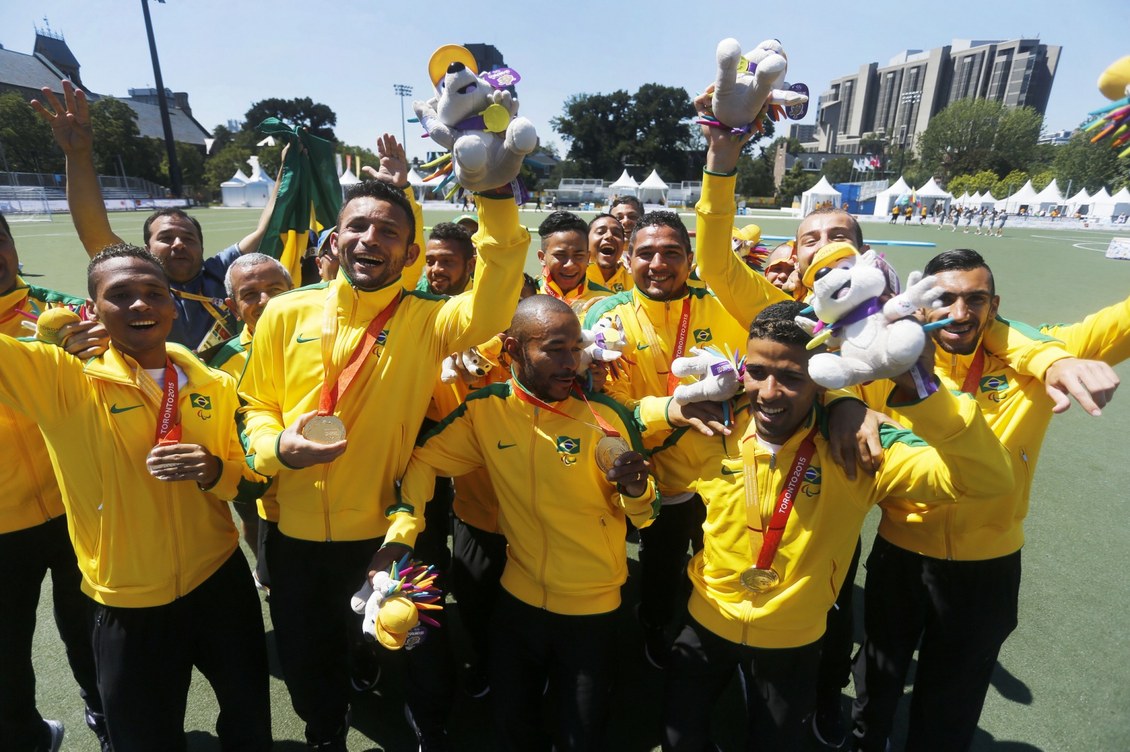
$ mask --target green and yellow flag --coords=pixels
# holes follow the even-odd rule
[[[265,119],[257,128],[259,132],[287,141],[290,145],[283,165],[276,201],[260,251],[277,259],[288,269],[297,284],[301,278],[301,261],[307,250],[310,229],[317,233],[336,224],[342,196],[334,161],[334,144],[311,134],[305,128],[288,125],[274,117]]]

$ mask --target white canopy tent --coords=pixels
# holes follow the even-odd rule
[[[638,186],[638,196],[641,202],[647,203],[649,202],[666,204],[666,198],[669,187],[667,183],[662,180],[654,168],[646,179]]]
[[[343,174],[339,178],[339,185],[346,186],[353,185],[361,182],[361,180],[353,173],[351,169],[347,168]]]
[[[1087,193],[1085,187],[1066,201],[1067,212],[1070,216],[1079,213],[1085,215],[1090,215],[1091,198]]]
[[[1044,189],[1037,194],[1035,211],[1050,211],[1064,203],[1063,197],[1058,188],[1056,181],[1053,179]]]
[[[607,188],[607,194],[609,197],[630,195],[637,196],[640,186],[635,179],[630,176],[626,168],[625,168],[621,176]]]
[[[1026,208],[1029,214],[1033,213],[1037,210],[1036,205],[1038,194],[1029,180],[1016,192],[997,201],[995,205],[997,209],[1003,209],[1012,214],[1018,213],[1022,208]]]
[[[266,207],[274,187],[275,181],[262,171],[258,156],[250,156],[247,161],[251,168],[251,173],[244,188],[244,206],[259,208]]]
[[[961,196],[955,199],[955,203],[959,206],[963,207],[968,206],[972,204],[972,198],[966,190]]]
[[[222,205],[226,207],[241,207],[246,206],[245,190],[249,177],[243,173],[241,169],[237,169],[234,175],[228,180],[221,183]]]
[[[1112,197],[1113,207],[1111,218],[1116,218],[1120,215],[1125,214],[1130,214],[1130,190],[1124,187]]]
[[[994,207],[996,200],[990,191],[986,190],[985,192],[973,196],[970,203],[977,208]]]
[[[878,216],[887,216],[890,212],[891,208],[898,200],[903,195],[908,195],[913,191],[901,176],[893,185],[882,191],[876,194],[873,215]]]
[[[423,204],[424,196],[428,189],[428,187],[421,176],[413,169],[409,169],[408,174],[408,183],[412,186],[417,202]]]
[[[1108,219],[1113,215],[1114,203],[1111,196],[1105,187],[1101,187],[1099,191],[1092,195],[1089,216],[1096,219]]]
[[[929,209],[938,204],[942,204],[945,210],[948,210],[949,205],[953,198],[951,194],[938,186],[934,178],[930,178],[928,182],[918,189],[916,193],[918,200]]]
[[[833,187],[827,180],[825,176],[821,176],[818,183],[802,194],[800,213],[801,217],[806,216],[820,204],[831,200],[834,206],[839,207],[842,201],[842,194]]]

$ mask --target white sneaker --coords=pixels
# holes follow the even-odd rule
[[[44,722],[47,726],[50,732],[48,752],[59,752],[61,747],[64,735],[64,726],[62,721],[44,719]]]

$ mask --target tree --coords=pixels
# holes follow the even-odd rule
[[[1037,191],[1041,191],[1046,187],[1057,177],[1053,170],[1045,170],[1035,174],[1031,178],[1033,188]]]
[[[861,136],[859,143],[859,154],[870,154],[879,156],[883,156],[886,152],[889,145],[885,136],[871,132]]]
[[[1003,199],[1022,187],[1029,179],[1028,173],[1022,170],[1013,170],[1003,178],[999,179],[994,185],[992,189],[992,195],[998,199]]]
[[[329,106],[315,102],[308,97],[290,99],[270,98],[253,103],[244,118],[243,130],[253,130],[264,120],[269,117],[275,117],[292,126],[303,126],[315,135],[330,141],[337,140],[332,128],[336,123],[336,114]]]
[[[933,118],[918,142],[918,152],[925,166],[935,173],[947,178],[955,175],[970,174],[987,169],[1002,175],[1013,169],[1024,169],[1032,160],[1043,119],[1035,110],[1025,107],[1007,108],[998,101],[979,99],[964,99],[953,103]]]
[[[553,129],[571,143],[566,158],[575,163],[583,176],[612,180],[618,177],[626,164],[640,165],[646,172],[656,168],[669,180],[685,180],[687,169],[684,151],[691,146],[692,134],[689,120],[694,114],[690,98],[684,89],[645,83],[633,96],[622,90],[606,94],[575,94],[566,99],[562,114],[551,120]]]
[[[737,166],[736,193],[743,196],[750,196],[765,197],[774,195],[775,191],[774,186],[772,164],[770,153],[763,152],[759,157],[751,157],[744,154],[739,158]]]
[[[783,177],[777,193],[778,202],[781,206],[790,204],[794,198],[798,198],[803,192],[815,185],[819,178],[816,173],[805,172],[802,163],[798,160],[794,165]]]
[[[1102,142],[1095,144],[1090,143],[1090,133],[1075,133],[1068,142],[1057,149],[1053,164],[1055,173],[1061,187],[1065,189],[1069,183],[1075,191],[1085,188],[1090,193],[1097,192],[1100,187],[1107,186],[1114,188],[1120,167],[1117,151],[1111,148],[1108,143]]]
[[[0,147],[3,151],[4,161],[0,161],[0,169],[7,163],[7,169],[17,172],[39,172],[58,173],[64,170],[64,156],[55,144],[50,128],[35,113],[19,94],[11,92],[0,95]]]
[[[90,104],[89,110],[94,136],[93,156],[97,172],[104,175],[117,175],[123,173],[127,176],[138,177],[156,182],[167,180],[161,169],[162,156],[165,152],[163,142],[157,139],[141,138],[137,123],[137,114],[129,105],[113,97],[104,97]]]
[[[847,182],[850,178],[853,168],[853,163],[851,159],[847,157],[837,157],[825,161],[823,165],[822,173],[831,184]]]

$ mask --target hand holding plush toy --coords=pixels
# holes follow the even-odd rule
[[[410,650],[425,639],[425,624],[439,628],[439,623],[422,612],[426,610],[440,610],[442,606],[442,593],[433,586],[435,576],[431,568],[413,563],[410,567],[407,556],[398,564],[394,564],[391,571],[378,571],[352,596],[350,605],[354,613],[363,614],[362,630],[365,635],[392,651],[405,647]]]
[[[429,72],[437,93],[431,100],[413,102],[413,109],[427,133],[436,143],[451,152],[450,162],[428,179],[451,174],[465,190],[481,192],[504,188],[515,182],[525,157],[536,149],[538,139],[534,126],[528,119],[517,116],[519,102],[504,88],[520,81],[518,74],[509,68],[479,74],[476,61],[468,49],[455,45],[446,45],[436,50],[429,62]],[[434,166],[447,158],[428,165]]]
[[[441,381],[448,384],[453,383],[460,377],[469,384],[483,377],[499,364],[499,359],[502,349],[502,341],[500,336],[496,336],[487,342],[460,353],[456,353],[445,358],[441,365]]]
[[[760,120],[763,114],[776,121],[783,115],[795,120],[802,119],[807,112],[808,88],[803,84],[787,85],[784,80],[787,69],[787,60],[780,42],[776,40],[765,40],[743,56],[738,40],[730,38],[720,42],[716,50],[717,74],[712,93],[711,109],[716,122],[700,121],[742,133],[760,129]]]
[[[692,384],[681,384],[676,387],[672,396],[675,401],[680,404],[708,401],[725,402],[735,397],[742,387],[740,370],[733,361],[715,348],[691,348],[692,355],[675,359],[672,363],[671,370],[674,375],[680,378],[695,376],[700,378]]]
[[[602,363],[610,363],[621,358],[626,342],[621,320],[617,316],[615,319],[601,318],[592,329],[582,329],[582,341],[585,346],[581,353],[578,370],[579,374],[585,373],[593,362]]]

